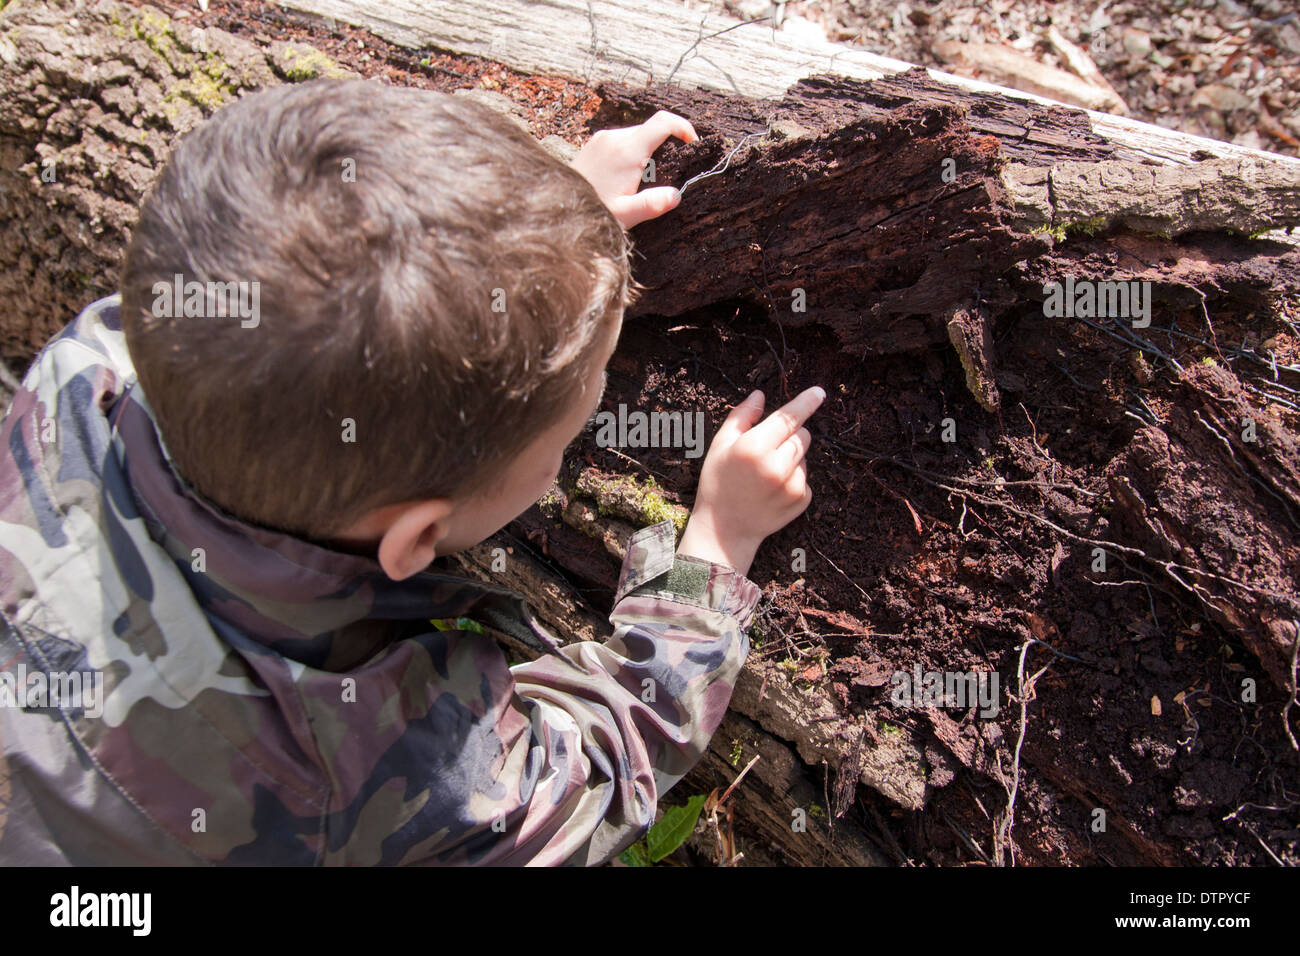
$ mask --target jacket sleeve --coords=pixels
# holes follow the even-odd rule
[[[607,861],[641,836],[653,822],[658,799],[700,759],[726,711],[738,673],[749,651],[748,628],[760,595],[758,587],[731,568],[674,553],[673,525],[667,521],[640,530],[630,538],[610,620],[616,630],[606,642],[579,641],[537,660],[511,668],[518,702],[531,716],[532,748],[545,766],[539,778],[549,784],[533,791],[529,817],[540,816],[551,838],[531,863],[592,865]]]

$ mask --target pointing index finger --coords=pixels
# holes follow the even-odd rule
[[[825,390],[819,386],[814,386],[801,393],[785,405],[775,411],[748,433],[757,436],[767,447],[776,448],[797,433],[811,415],[821,406],[826,396]]]

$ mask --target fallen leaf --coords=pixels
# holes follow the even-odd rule
[[[1258,118],[1260,127],[1263,131],[1289,145],[1294,146],[1300,146],[1300,141],[1293,136],[1261,105]]]
[[[1153,696],[1151,700],[1151,711],[1152,715],[1157,717],[1162,715],[1162,707],[1160,699],[1158,696]]]

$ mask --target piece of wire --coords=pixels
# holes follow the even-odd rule
[[[766,136],[770,130],[765,130],[756,133],[748,134],[732,149],[710,170],[697,174],[689,179],[678,189],[679,195],[684,193],[688,187],[700,180],[725,172],[729,166],[732,158],[741,150],[747,147],[752,141]]]

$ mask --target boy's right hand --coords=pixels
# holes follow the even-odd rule
[[[807,483],[805,456],[812,437],[803,425],[825,400],[825,390],[815,386],[803,392],[759,423],[765,406],[763,392],[757,390],[732,410],[715,436],[703,464],[694,508],[677,552],[732,567],[742,575],[747,574],[759,545],[768,536],[786,525],[806,509],[812,498]]]

